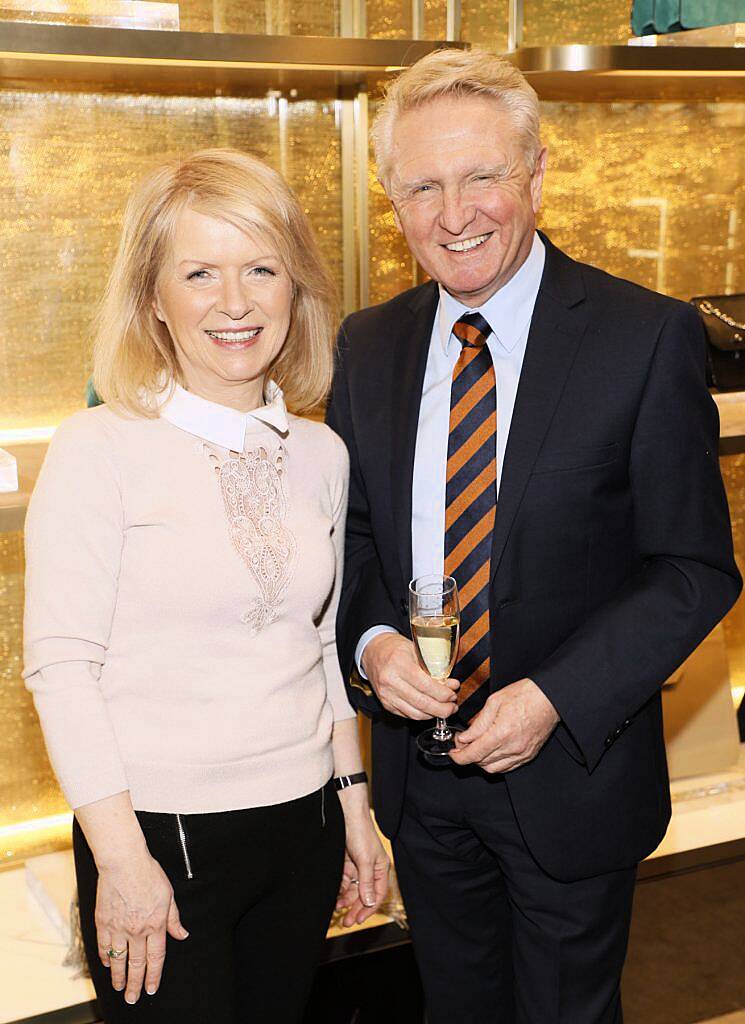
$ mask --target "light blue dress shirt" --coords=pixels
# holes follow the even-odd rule
[[[412,491],[412,552],[414,577],[443,572],[446,492],[446,473],[450,411],[450,395],[453,371],[461,350],[461,342],[452,334],[454,323],[466,313],[479,312],[493,329],[487,341],[494,365],[497,391],[496,463],[498,488],[531,321],[545,263],[545,247],[536,233],[528,257],[513,278],[480,307],[473,309],[461,304],[440,286],[440,298],[434,321],[424,378],[417,430]],[[396,631],[387,626],[373,626],[361,636],[355,652],[355,661],[362,677],[361,660],[365,645],[377,634]]]

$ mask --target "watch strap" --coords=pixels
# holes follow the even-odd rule
[[[333,780],[335,788],[338,791],[342,790],[356,784],[364,783],[368,783],[368,777],[366,771],[362,771],[357,773],[335,777]]]

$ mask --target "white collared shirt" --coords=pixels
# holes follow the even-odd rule
[[[175,384],[172,393],[160,407],[160,416],[185,431],[228,450],[239,452],[244,450],[246,436],[257,422],[268,425],[284,436],[289,432],[289,423],[283,393],[277,384],[270,380],[265,384],[265,404],[246,413],[208,400]]]
[[[412,561],[414,577],[443,572],[447,456],[450,414],[450,396],[453,371],[461,350],[461,342],[452,334],[454,323],[466,313],[479,312],[493,329],[487,340],[495,371],[497,392],[497,426],[496,439],[497,489],[501,481],[502,468],[532,316],[545,264],[545,248],[537,232],[527,259],[512,279],[478,308],[465,307],[440,286],[440,298],[433,325],[421,397],[415,453],[412,493]],[[381,632],[396,632],[386,626],[374,626],[363,634],[356,648],[355,659],[361,673],[361,656],[368,641]]]

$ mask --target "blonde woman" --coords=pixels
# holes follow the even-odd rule
[[[75,816],[73,838],[86,952],[105,1021],[171,1021],[218,1024],[248,1021],[299,1021],[336,897],[350,922],[365,920],[379,904],[386,890],[388,863],[371,823],[353,715],[338,668],[334,624],[341,580],[348,477],[347,450],[330,428],[286,412],[285,400],[301,413],[323,400],[332,375],[333,290],[299,203],[280,176],[250,155],[209,149],[158,169],[134,192],[125,215],[121,244],[102,307],[94,361],[94,382],[106,405],[73,415],[55,434],[29,509],[27,527],[26,679],[36,702],[53,765]]]

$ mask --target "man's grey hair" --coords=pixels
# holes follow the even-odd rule
[[[400,115],[440,98],[478,96],[492,99],[511,117],[529,172],[533,173],[541,149],[539,100],[536,93],[519,70],[502,58],[482,50],[463,50],[450,47],[436,50],[402,72],[389,86],[374,120],[371,131],[379,179],[389,194],[393,168],[391,164],[392,139],[396,121]]]

